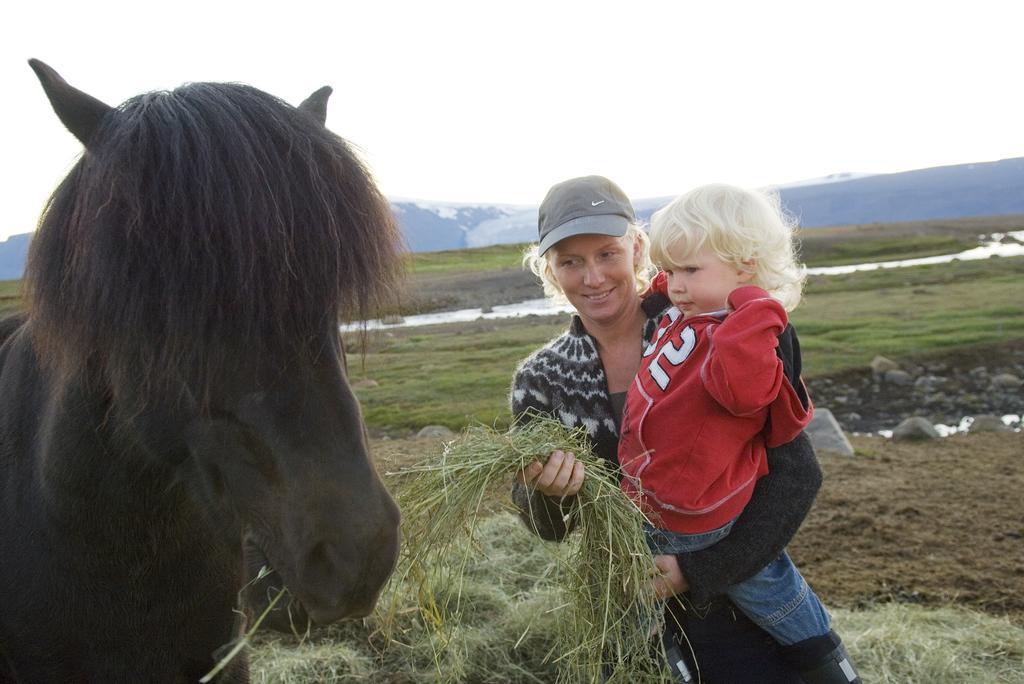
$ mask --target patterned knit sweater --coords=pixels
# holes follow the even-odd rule
[[[821,483],[821,472],[809,440],[802,434],[792,442],[768,451],[769,474],[759,480],[752,497],[727,538],[704,550],[676,556],[690,586],[690,599],[700,605],[723,593],[727,587],[754,574],[778,556],[795,533],[812,504]],[[575,315],[568,330],[523,361],[514,375],[510,396],[511,412],[521,420],[530,419],[524,412],[531,408],[552,415],[569,428],[585,427],[596,454],[617,467],[618,430],[595,340],[586,331],[581,320]],[[513,498],[526,524],[545,540],[560,540],[572,529],[576,521],[566,518],[561,502],[517,483],[513,486]],[[655,294],[642,302],[648,320],[644,330],[637,330],[638,354],[643,340],[649,336],[668,299]],[[795,344],[795,339],[780,339],[780,346]]]
[[[598,455],[617,468],[617,452],[611,448],[618,444],[618,429],[607,387],[606,376],[598,354],[595,340],[587,333],[579,316],[573,316],[569,330],[547,344],[521,363],[514,376],[510,399],[513,416],[521,416],[530,408],[555,416],[568,428],[584,427]],[[638,330],[637,349],[639,354],[644,337]]]

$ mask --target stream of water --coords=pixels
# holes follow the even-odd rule
[[[489,319],[519,317],[529,315],[551,315],[574,311],[570,304],[556,304],[547,299],[532,299],[512,304],[495,306],[486,312],[479,308],[464,309],[406,316],[401,321],[389,322],[373,320],[342,325],[342,332],[357,330],[364,327],[368,330],[418,326]],[[1003,234],[995,234],[988,236],[985,242],[977,247],[954,254],[932,256],[912,259],[827,267],[807,268],[807,275],[835,275],[863,271],[945,263],[955,260],[980,260],[996,256],[1007,257],[1024,255],[1024,231],[1016,231]],[[1008,237],[1013,241],[1005,241]]]

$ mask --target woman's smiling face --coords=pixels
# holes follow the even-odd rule
[[[555,279],[569,301],[577,311],[585,325],[590,324],[605,325],[613,322],[623,315],[634,315],[638,304],[635,269],[641,249],[633,237],[618,237],[596,234],[582,234],[563,239],[551,247],[548,256]]]

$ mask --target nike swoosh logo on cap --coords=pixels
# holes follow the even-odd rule
[[[592,207],[595,207],[605,202],[605,200],[602,200],[598,201],[592,201]]]

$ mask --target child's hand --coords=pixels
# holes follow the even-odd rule
[[[689,586],[679,567],[677,559],[674,555],[658,555],[653,558],[659,573],[652,580],[652,589],[661,601],[677,594],[688,591]]]
[[[576,460],[574,453],[555,450],[550,455],[545,465],[535,461],[517,474],[518,480],[545,495],[553,497],[564,497],[576,494],[580,490],[584,477],[584,467],[582,463]]]

